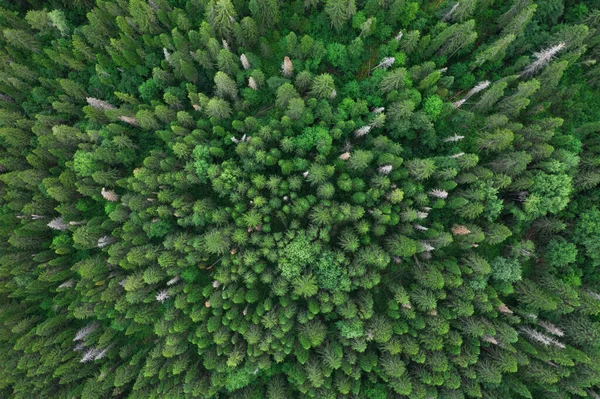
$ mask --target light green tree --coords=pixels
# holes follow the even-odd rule
[[[214,79],[215,85],[216,95],[221,98],[228,97],[233,100],[237,99],[237,86],[234,80],[233,80],[223,72],[220,71],[215,74]]]
[[[332,98],[335,94],[335,86],[333,77],[329,74],[325,73],[315,77],[313,80],[310,94],[318,98]]]
[[[352,17],[356,13],[356,9],[355,0],[327,0],[325,7],[325,11],[328,15],[330,19],[332,25],[336,30],[340,31],[344,25],[344,23]]]
[[[207,5],[206,12],[207,18],[216,34],[221,38],[230,39],[232,36],[234,24],[237,14],[231,0],[211,0]]]
[[[226,101],[222,99],[217,98],[213,98],[208,101],[205,110],[206,114],[210,117],[214,117],[215,119],[220,120],[228,119],[232,115],[232,110],[230,104]]]

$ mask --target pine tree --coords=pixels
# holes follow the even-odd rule
[[[59,30],[60,34],[63,36],[67,36],[69,32],[69,27],[68,27],[65,15],[61,10],[53,10],[47,14],[50,24],[54,27]]]
[[[215,74],[214,81],[215,83],[216,95],[222,98],[227,97],[234,100],[237,98],[237,87],[235,82],[224,73],[219,71]]]
[[[248,6],[254,18],[262,29],[267,29],[279,22],[279,4],[277,0],[251,0]]]
[[[440,55],[451,57],[456,52],[462,48],[469,45],[475,41],[478,33],[474,32],[475,22],[474,20],[470,20],[464,23],[452,25],[447,28],[434,38],[425,53],[426,56],[430,56],[436,52]]]
[[[519,36],[523,31],[525,27],[530,21],[535,13],[538,5],[534,4],[522,9],[519,13],[513,16],[507,16],[506,21],[502,23],[503,29],[501,33],[502,36],[512,35]],[[512,13],[508,15],[513,15]]]
[[[208,101],[205,110],[206,114],[211,117],[218,119],[226,119],[230,117],[232,112],[231,107],[228,102],[222,99],[213,98]]]
[[[278,107],[283,109],[288,107],[291,100],[299,97],[299,95],[296,91],[293,85],[286,83],[282,85],[277,89],[275,104]],[[293,118],[296,119],[298,118]]]
[[[335,88],[334,81],[332,76],[328,74],[323,74],[314,78],[311,88],[311,95],[320,98],[332,98]]]
[[[240,33],[236,32],[236,38],[239,43],[245,47],[251,47],[255,45],[258,39],[258,28],[255,21],[250,17],[244,17],[240,22],[239,27],[240,25],[239,32]]]
[[[472,16],[477,6],[477,0],[464,0],[456,3],[453,7],[448,19],[454,21],[463,22]]]
[[[142,0],[129,0],[129,11],[132,17],[133,22],[137,25],[141,33],[156,33],[158,29],[156,16],[154,11],[150,5],[146,2]]]
[[[509,148],[512,143],[514,139],[514,133],[507,129],[498,129],[493,132],[485,132],[479,135],[476,140],[476,144],[479,151],[484,151],[499,152]]]
[[[230,41],[233,31],[233,24],[235,21],[237,15],[234,7],[230,0],[211,0],[207,5],[206,14],[207,18],[216,34],[220,37]]]
[[[542,73],[536,78],[540,83],[540,89],[536,93],[536,97],[541,99],[545,99],[550,97],[555,91],[565,71],[569,65],[569,61],[563,61],[559,62],[555,62],[546,67]]]
[[[219,70],[229,75],[235,76],[239,70],[238,63],[235,55],[225,48],[219,51],[217,58],[217,65]]]
[[[423,180],[428,178],[432,175],[436,168],[435,164],[432,160],[428,159],[414,159],[406,162],[405,165],[409,172],[415,179],[419,180]]]
[[[4,29],[3,34],[4,38],[9,45],[20,49],[32,51],[36,53],[40,52],[38,44],[33,35],[32,35],[27,32],[22,30],[12,29]]]
[[[500,173],[505,173],[511,176],[516,176],[520,174],[526,170],[528,164],[531,163],[532,159],[531,155],[524,151],[517,152],[505,152],[499,157],[495,159],[491,162],[490,166],[495,172]]]
[[[325,11],[329,17],[331,22],[331,26],[334,27],[339,32],[343,27],[345,22],[353,16],[356,12],[356,6],[354,0],[327,0],[325,7]]]
[[[482,65],[487,62],[496,62],[502,60],[504,57],[507,49],[510,45],[517,37],[513,34],[508,34],[491,44],[481,52],[475,56],[473,67],[477,66],[478,67]]]
[[[404,87],[407,77],[407,70],[403,68],[399,68],[388,73],[379,84],[380,90],[385,93],[389,92],[393,90],[398,90]]]

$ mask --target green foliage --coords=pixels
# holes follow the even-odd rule
[[[351,157],[348,162],[349,169],[359,172],[369,167],[369,165],[373,159],[373,155],[370,151],[358,150],[353,152]]]
[[[576,245],[568,242],[563,239],[552,239],[548,244],[544,258],[548,264],[554,267],[564,267],[571,263],[575,262],[577,255],[578,251]]]
[[[315,272],[318,282],[319,287],[327,290],[336,291],[348,291],[350,288],[350,279],[347,275],[343,265],[343,257],[341,261],[339,255],[329,252],[321,255],[315,265]],[[349,243],[347,244],[351,245],[353,244]]]
[[[395,398],[547,398],[596,397],[600,391],[600,278],[599,143],[600,119],[599,14],[597,1],[527,0],[503,1],[317,0],[180,0],[58,1],[0,1],[0,397],[5,398]]]
[[[600,260],[599,243],[598,239],[600,236],[600,211],[595,206],[579,215],[574,231],[574,238],[575,242],[583,247],[586,257],[589,258],[594,266],[600,265]]]
[[[268,28],[278,23],[280,14],[279,7],[279,2],[276,0],[251,0],[248,6],[254,18],[258,21],[259,25],[263,28]]]
[[[332,142],[332,138],[327,130],[316,125],[315,127],[305,128],[302,134],[296,137],[294,141],[297,147],[306,151],[309,151],[315,148],[321,153],[327,155],[331,148]]]
[[[497,257],[490,262],[491,269],[491,273],[492,277],[498,280],[508,282],[514,282],[520,280],[522,276],[522,272],[520,263],[516,258],[512,258]]]
[[[435,95],[425,99],[423,106],[423,111],[433,119],[436,119],[441,112],[443,107],[443,101],[439,96]]]
[[[145,2],[141,0],[130,0],[129,8],[133,21],[137,26],[141,32],[152,32],[153,28],[156,23],[156,18],[153,8]]]
[[[207,253],[212,254],[219,255],[223,255],[229,248],[230,244],[228,235],[224,231],[218,230],[213,230],[203,235],[203,241],[204,247]]]
[[[232,99],[237,98],[237,90],[236,83],[223,72],[219,71],[215,75],[214,79],[216,91],[217,96],[222,97],[228,97]]]
[[[318,98],[325,98],[327,99],[335,97],[335,88],[334,81],[333,77],[329,74],[322,74],[315,77],[312,83],[311,90],[311,95],[312,95]]]
[[[150,101],[158,98],[160,91],[160,89],[152,78],[146,80],[143,84],[138,87],[138,91],[142,99],[146,101]]]
[[[201,181],[206,181],[208,176],[208,172],[210,165],[210,149],[202,145],[198,145],[193,149],[194,166],[196,173],[198,177]]]
[[[231,1],[232,0],[210,0],[207,5],[206,12],[207,18],[215,32],[221,37],[228,38],[232,35],[232,26],[231,19],[236,17],[236,11]]]
[[[356,10],[355,0],[326,0],[325,11],[327,15],[328,15],[332,25],[337,31],[341,30],[345,22],[353,16]]]
[[[278,267],[285,278],[289,279],[300,275],[304,268],[315,262],[319,251],[318,246],[312,244],[306,234],[300,234],[288,243],[280,252],[280,258],[278,262]]]
[[[418,243],[410,238],[402,236],[393,236],[388,239],[387,246],[389,252],[393,255],[403,257],[409,257],[413,255],[418,252]]]
[[[525,211],[534,217],[543,216],[549,213],[556,213],[562,210],[567,206],[572,189],[572,178],[567,175],[549,175],[543,172],[537,174],[533,179],[533,183],[531,186],[531,193],[524,204]]]
[[[228,102],[222,99],[213,98],[208,101],[206,105],[206,112],[208,116],[220,120],[227,119],[231,116],[232,112],[231,108]]]
[[[91,176],[96,169],[94,157],[91,153],[83,151],[78,150],[74,155],[73,160],[73,168],[75,172],[82,176]]]
[[[406,69],[402,68],[398,68],[386,74],[381,81],[379,85],[380,89],[385,93],[395,90],[398,90],[403,88],[411,82],[408,78]]]
[[[305,274],[305,275],[297,277],[292,280],[293,292],[296,295],[304,297],[310,297],[315,295],[318,291],[319,287],[318,287],[316,278],[311,274]]]
[[[298,99],[299,95],[293,85],[287,83],[282,84],[277,90],[277,97],[275,102],[276,106],[283,109],[287,107],[292,99]],[[292,119],[297,119],[301,116],[302,112],[298,112],[298,117]]]
[[[337,43],[332,43],[327,46],[327,59],[333,66],[338,67],[342,67],[346,66],[347,62],[347,53],[346,48],[343,44]]]

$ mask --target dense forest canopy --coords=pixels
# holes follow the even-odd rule
[[[0,0],[0,398],[144,398],[327,399],[600,398],[600,91],[600,0]]]

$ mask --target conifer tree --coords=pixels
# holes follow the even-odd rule
[[[484,50],[475,57],[474,65],[479,66],[487,62],[495,62],[500,60],[504,58],[506,51],[508,47],[517,37],[513,34],[508,34],[491,44]]]
[[[325,11],[329,17],[332,26],[337,30],[341,30],[345,22],[349,19],[356,13],[356,9],[355,0],[327,0],[325,7]]]
[[[262,29],[266,29],[278,23],[280,14],[279,9],[279,2],[276,0],[251,0],[248,6],[254,18],[262,28]]]
[[[207,18],[216,34],[220,37],[226,39],[226,40],[231,38],[234,24],[237,14],[233,5],[230,0],[211,0],[207,5],[206,14]]]
[[[228,96],[231,99],[237,99],[237,90],[236,83],[224,73],[219,71],[215,75],[214,79],[216,92],[217,96],[222,97]]]
[[[157,32],[157,19],[155,13],[151,6],[147,4],[147,2],[140,0],[129,0],[129,11],[132,17],[133,22],[137,25],[141,33],[153,33]]]
[[[331,98],[335,96],[335,88],[334,81],[332,76],[328,74],[323,74],[314,78],[311,87],[311,95],[320,98]]]

